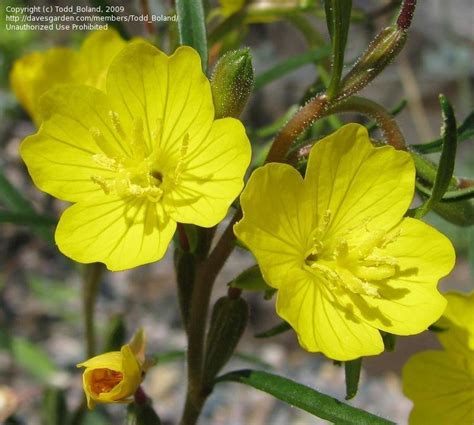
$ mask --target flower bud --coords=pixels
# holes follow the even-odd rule
[[[216,65],[211,80],[211,86],[215,110],[215,118],[231,117],[238,118],[243,110],[251,93],[254,83],[254,73],[252,63],[252,59],[248,49],[241,49],[226,53],[219,61]]]
[[[212,381],[223,366],[225,365],[232,355],[245,329],[248,319],[248,306],[245,300],[241,298],[221,297],[214,306],[211,317],[210,328],[207,339],[204,373],[205,384],[210,385]]]
[[[406,41],[407,35],[407,31],[394,25],[386,28],[381,31],[370,44],[365,53],[359,58],[354,66],[344,78],[341,83],[341,89],[342,97],[346,97],[358,92],[367,85],[390,64],[402,49]]]
[[[142,380],[142,366],[136,355],[132,350],[130,344],[126,344],[118,351],[110,352],[99,355],[77,365],[77,367],[84,367],[83,380],[83,388],[87,398],[88,409],[92,409],[96,403],[104,403],[131,402],[133,395],[139,386]]]

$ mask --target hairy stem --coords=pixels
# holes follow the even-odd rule
[[[388,144],[389,144],[399,150],[405,150],[407,149],[404,137],[398,125],[392,116],[384,107],[373,101],[362,97],[353,96],[348,99],[342,101],[331,107],[331,113],[359,113],[368,117],[369,117],[375,121],[381,130]]]

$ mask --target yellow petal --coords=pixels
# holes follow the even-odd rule
[[[106,178],[112,175],[110,171],[100,166],[94,159],[94,155],[107,151],[107,155],[127,155],[129,147],[120,138],[114,130],[110,112],[110,106],[105,94],[91,87],[81,86],[65,86],[51,90],[42,97],[40,108],[46,120],[38,132],[23,141],[20,148],[21,155],[35,184],[42,190],[60,199],[73,202],[90,198],[93,194],[102,192],[100,186],[92,181],[92,175]],[[98,139],[103,140],[100,148],[97,143]]]
[[[191,47],[181,47],[170,57],[148,43],[137,42],[128,46],[120,52],[110,66],[107,78],[107,92],[114,104],[114,109],[120,116],[124,126],[131,128],[133,120],[139,117],[143,120],[146,142],[150,151],[158,144],[167,161],[177,161],[186,135],[188,135],[190,144],[200,144],[210,131],[214,115],[214,111],[209,81],[202,72],[199,55]]]
[[[209,227],[215,225],[224,218],[231,203],[238,195],[244,186],[243,177],[250,161],[251,153],[250,145],[243,126],[238,120],[231,118],[215,120],[207,137],[199,143],[191,143],[186,153],[183,157],[176,181],[171,184],[169,189],[163,188],[166,195],[163,200],[165,209],[175,221],[186,223],[193,223],[200,226]]]
[[[122,365],[122,354],[118,351],[114,351],[101,354],[93,357],[81,363],[77,364],[77,367],[83,367],[92,369],[105,368],[113,370],[119,372],[123,372]]]
[[[455,260],[455,254],[451,242],[437,230],[421,221],[406,217],[401,223],[392,230],[391,234],[397,235],[380,253],[395,258],[398,263],[396,275],[391,278],[377,283],[380,298],[362,295],[360,302],[356,301],[363,318],[374,326],[386,331],[400,335],[416,334],[426,329],[440,317],[446,306],[446,301],[436,288],[438,281],[452,270]]]
[[[310,234],[314,227],[313,216],[314,209],[310,200],[305,191],[301,175],[290,165],[272,163],[258,169],[252,174],[241,196],[241,204],[243,211],[243,219],[235,225],[234,230],[237,237],[248,246],[257,259],[267,283],[276,288],[292,283],[292,271],[301,269],[304,263]]]
[[[439,340],[447,350],[452,350],[461,353],[469,350],[474,351],[474,292],[467,294],[455,293],[453,292],[445,294],[448,304],[443,316],[437,324],[446,330],[437,334]]]
[[[122,381],[109,392],[100,394],[97,400],[103,402],[110,402],[125,401],[134,394],[140,384],[142,379],[140,366],[130,346],[127,344],[121,347],[121,356],[122,364],[121,368],[123,375]]]
[[[403,370],[403,391],[414,403],[414,407],[410,415],[409,423],[413,425],[438,424],[447,425],[455,424],[468,425],[474,423],[474,383],[472,373],[474,369],[474,363],[471,359],[471,375],[465,367],[465,359],[448,355],[448,353],[439,351],[425,351],[410,358]]]
[[[384,348],[379,331],[362,321],[353,313],[351,305],[342,305],[335,294],[331,293],[322,282],[317,282],[309,272],[300,272],[291,274],[291,282],[280,288],[278,292],[277,303],[277,313],[293,327],[297,333],[300,345],[309,352],[322,352],[329,358],[342,361],[355,359],[364,356],[380,354]]]
[[[11,87],[21,104],[33,119],[38,126],[41,122],[42,118],[38,108],[39,97],[48,90],[53,87],[64,84],[75,84],[83,82],[85,71],[81,62],[78,54],[70,49],[64,48],[54,48],[41,53],[36,52],[23,57],[14,63],[10,76]]]
[[[150,202],[143,198],[135,198],[123,199],[114,195],[105,195],[92,200],[78,203],[68,208],[62,215],[56,230],[56,242],[61,252],[78,262],[85,263],[100,262],[105,263],[109,270],[115,271],[128,269],[160,259],[165,253],[176,227],[176,223],[168,218],[163,212],[160,204]]]
[[[330,239],[363,224],[365,231],[389,229],[400,220],[410,205],[414,194],[415,168],[408,152],[397,151],[391,146],[376,148],[371,145],[366,128],[357,124],[347,124],[315,145],[311,151],[306,171],[305,182],[317,203],[318,213],[322,215],[329,211],[331,219],[326,239]]]
[[[106,76],[108,68],[113,59],[121,49],[127,44],[115,30],[111,29],[106,31],[99,31],[91,32],[85,39],[81,46],[80,53],[81,59],[87,68],[87,73],[86,78],[82,83],[104,90],[105,88]]]

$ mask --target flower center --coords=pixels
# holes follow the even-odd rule
[[[108,172],[106,177],[99,175],[92,175],[91,180],[102,188],[105,194],[112,193],[122,197],[141,197],[153,202],[158,202],[162,199],[165,185],[162,183],[166,180],[166,188],[178,184],[183,173],[185,158],[188,152],[189,142],[189,134],[184,134],[177,157],[174,161],[174,167],[168,167],[165,174],[164,159],[160,150],[160,145],[162,130],[162,121],[158,119],[156,125],[150,135],[152,148],[148,146],[145,139],[143,122],[141,118],[135,118],[132,125],[131,136],[127,136],[121,124],[119,116],[115,111],[109,111],[109,117],[113,129],[112,136],[117,139],[117,143],[111,143],[98,128],[94,127],[88,130],[103,153],[92,155],[93,161],[101,168],[108,171],[112,171],[112,178]]]
[[[327,211],[323,217],[320,224],[311,235],[312,245],[306,254],[304,266],[332,289],[345,289],[357,294],[361,294],[380,298],[378,283],[395,275],[397,271],[397,260],[393,257],[384,254],[383,248],[396,239],[397,235],[387,235],[383,232],[369,230],[367,226],[369,220],[347,231],[339,237],[329,240],[326,236],[331,220],[331,212]]]
[[[90,387],[92,391],[97,395],[101,393],[105,393],[109,392],[122,381],[124,375],[120,372],[104,368],[100,368],[92,370],[90,381]]]

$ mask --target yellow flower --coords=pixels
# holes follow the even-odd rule
[[[448,305],[442,317],[437,323],[439,327],[446,330],[437,334],[438,338],[446,350],[456,351],[460,353],[467,350],[474,352],[474,291],[470,294],[466,295],[459,293],[451,293],[445,294],[448,301]]]
[[[413,401],[414,406],[410,414],[409,423],[413,425],[431,424],[436,425],[473,425],[474,419],[474,292],[468,296],[452,293],[446,294],[449,303],[444,316],[439,323],[440,327],[449,325],[447,330],[436,334],[446,351],[431,350],[419,353],[411,357],[404,367],[403,372],[403,392]]]
[[[132,397],[138,388],[142,380],[142,366],[139,360],[134,353],[130,345],[127,344],[122,347],[120,351],[110,352],[99,355],[77,365],[77,367],[84,367],[83,380],[83,388],[86,395],[89,409],[93,408],[96,402],[103,403],[132,402]]]
[[[237,236],[255,255],[267,283],[278,290],[276,312],[296,330],[301,346],[311,352],[322,352],[328,357],[343,361],[380,353],[384,347],[379,330],[400,335],[416,334],[424,330],[439,318],[447,302],[436,289],[437,281],[451,271],[455,258],[453,247],[447,238],[421,221],[403,217],[412,200],[414,192],[415,171],[410,155],[387,146],[376,148],[370,143],[366,129],[358,124],[349,124],[317,143],[311,151],[304,180],[294,167],[284,164],[271,163],[254,171],[241,197],[244,218],[233,228]]]
[[[144,330],[141,327],[133,336],[129,343],[123,346],[120,351],[108,352],[94,357],[77,365],[77,367],[84,367],[83,380],[83,388],[86,395],[89,409],[93,408],[96,402],[103,403],[124,403],[131,402],[133,396],[141,383],[146,372],[152,364],[145,359],[146,337]]]
[[[224,218],[230,205],[243,188],[243,177],[250,160],[250,145],[243,126],[237,119],[229,118],[215,120],[210,84],[202,72],[199,55],[190,47],[181,47],[170,57],[148,43],[136,42],[124,48],[113,61],[107,74],[106,93],[88,86],[64,86],[50,90],[41,97],[40,107],[44,120],[39,131],[22,142],[21,154],[36,185],[42,190],[60,199],[74,203],[62,215],[56,230],[56,243],[64,254],[81,263],[104,262],[110,270],[123,270],[158,260],[163,256],[179,222],[211,228]]]
[[[16,96],[21,104],[33,119],[38,126],[41,122],[41,117],[38,108],[39,97],[49,89],[64,84],[86,84],[101,89],[105,87],[105,77],[107,69],[114,57],[127,44],[116,31],[112,30],[92,32],[84,41],[79,52],[66,48],[53,48],[43,52],[35,52],[27,55],[15,61],[10,76],[11,86]]]

